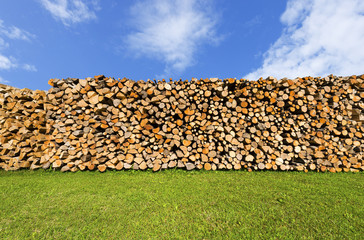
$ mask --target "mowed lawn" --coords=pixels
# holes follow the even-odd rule
[[[319,173],[273,172],[215,171],[217,172],[172,170],[155,173],[138,171],[104,172],[88,172],[66,173],[39,170],[41,171],[0,172],[0,239],[164,239],[284,239],[361,239],[364,235],[364,173]]]

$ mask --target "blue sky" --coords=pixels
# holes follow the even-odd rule
[[[364,1],[360,0],[257,0],[253,1],[191,0],[142,0],[136,1],[90,0],[3,0],[0,3],[0,82],[21,88],[40,89],[46,90],[51,87],[46,82],[51,78],[65,78],[70,77],[83,78],[101,74],[117,78],[126,77],[135,80],[159,79],[163,78],[184,79],[213,77],[226,78],[230,77],[255,79],[269,76],[294,78],[300,76],[325,76],[329,74],[341,75],[364,74]]]

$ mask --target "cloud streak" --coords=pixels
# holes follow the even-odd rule
[[[54,18],[61,21],[65,26],[70,26],[70,25],[78,23],[96,19],[96,15],[95,11],[99,10],[100,8],[97,0],[90,1],[78,0],[40,0],[41,5],[48,11],[49,11]]]
[[[9,40],[13,40],[32,41],[30,40],[36,37],[36,36],[26,31],[14,26],[6,26],[3,21],[3,20],[0,19],[0,70],[9,70],[19,68],[21,68],[27,71],[37,71],[36,67],[33,65],[29,64],[25,64],[19,65],[14,57],[5,55],[1,52],[2,50],[10,48]],[[0,76],[0,83],[9,83],[9,82],[5,80]]]
[[[248,74],[245,78],[251,79],[264,78],[271,75],[280,78],[284,77],[293,78],[300,76],[324,76],[329,74],[344,75],[360,74],[364,73],[364,50],[363,46],[364,40],[364,2],[360,0],[289,0],[285,11],[281,16],[280,20],[284,26],[283,32],[279,39],[275,42],[263,56],[263,63],[261,67]]]
[[[34,38],[35,38],[35,35],[28,32],[17,27],[13,26],[8,27],[4,25],[3,19],[2,21],[0,18],[0,36],[4,36],[10,39],[22,40],[29,41]],[[3,44],[5,44],[3,39],[0,39],[0,45]]]
[[[36,72],[37,72],[37,68],[33,65],[29,64],[23,64],[22,68],[27,71]]]
[[[0,84],[7,84],[10,82],[4,79],[0,76]]]
[[[5,56],[0,53],[0,70],[9,70],[9,69],[17,67],[17,65],[14,60],[9,58],[10,57]]]
[[[197,62],[195,55],[198,49],[201,44],[217,44],[220,40],[216,33],[217,15],[219,14],[213,12],[211,6],[204,1],[190,0],[146,0],[137,2],[131,9],[132,23],[135,31],[126,36],[126,44],[129,50],[130,50],[139,57],[144,56],[151,58],[157,59],[165,63],[165,74],[178,73],[182,72],[188,67]]]

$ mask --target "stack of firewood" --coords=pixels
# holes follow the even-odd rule
[[[38,136],[38,131],[46,136],[44,140],[29,141],[31,149],[23,160],[32,159],[27,166],[59,169],[63,171],[122,169],[152,169],[156,171],[169,168],[202,169],[210,170],[223,169],[271,170],[326,171],[336,172],[364,170],[364,100],[364,76],[314,78],[310,77],[291,80],[285,79],[277,80],[272,77],[255,81],[232,79],[221,80],[216,78],[186,81],[134,81],[126,79],[117,80],[100,75],[93,78],[79,79],[52,79],[48,82],[52,87],[47,94],[40,92],[29,92],[29,99],[35,104],[31,116],[41,116],[42,124],[36,124],[37,128],[26,128],[29,132],[22,137],[28,140],[32,136]],[[30,119],[34,126],[34,118],[24,113],[24,102],[20,102],[16,96],[4,96],[10,91],[3,91],[2,103],[1,142],[13,146],[20,133],[3,124],[10,119]],[[1,164],[5,168],[9,169],[11,161],[18,151],[2,147],[4,157]],[[13,111],[10,102],[19,102],[19,106]],[[44,143],[42,149],[37,146]]]
[[[28,89],[17,89],[4,85],[0,85],[0,168],[7,170],[17,170],[21,168],[27,168],[34,169],[39,168],[40,160],[51,142],[49,132],[50,133],[51,126],[46,123],[46,113],[44,105],[47,99],[45,91],[32,91]]]

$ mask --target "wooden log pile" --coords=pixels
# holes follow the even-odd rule
[[[32,168],[51,168],[63,171],[96,170],[103,172],[107,169],[134,169],[158,171],[162,169],[174,168],[215,170],[220,169],[274,170],[323,171],[335,172],[364,170],[364,76],[337,77],[284,79],[278,80],[272,77],[251,81],[235,79],[193,79],[189,81],[134,81],[127,79],[112,79],[100,75],[93,78],[79,79],[52,79],[48,82],[52,87],[48,92],[17,90],[2,90],[0,97],[1,111],[0,127],[1,151],[0,166],[5,169]],[[13,160],[29,163],[16,167]],[[32,122],[32,126],[25,126],[26,119]],[[33,105],[25,108],[25,103],[30,101]],[[17,146],[25,140],[24,149]],[[22,91],[27,94],[13,94]],[[22,152],[27,153],[20,158]],[[13,129],[13,124],[19,128]],[[15,102],[17,107],[11,105]]]
[[[27,89],[18,89],[0,84],[0,168],[7,170],[17,170],[23,168],[35,169],[40,167],[40,160],[51,142],[51,137],[50,132],[51,126],[47,124],[46,117],[46,111],[44,107],[47,97],[45,91],[34,91]]]

